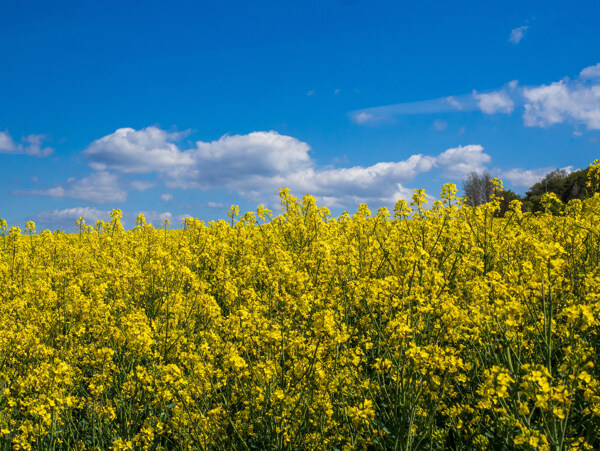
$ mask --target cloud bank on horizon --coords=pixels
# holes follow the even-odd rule
[[[310,145],[293,137],[282,135],[274,131],[249,133],[245,135],[226,135],[212,142],[197,141],[191,148],[182,148],[181,139],[188,133],[168,132],[153,125],[142,129],[122,128],[91,143],[82,153],[92,173],[79,179],[71,177],[59,184],[43,190],[15,190],[12,194],[67,198],[103,205],[125,201],[130,190],[141,191],[160,185],[167,189],[230,190],[247,199],[258,202],[265,201],[272,208],[279,202],[275,194],[279,187],[285,186],[297,193],[312,193],[321,202],[332,208],[344,208],[363,203],[392,206],[398,199],[410,199],[414,190],[405,186],[419,175],[437,170],[444,176],[455,181],[464,179],[469,172],[485,170],[492,158],[479,143],[449,148],[436,155],[414,154],[403,160],[379,162],[369,166],[331,167],[318,167],[311,155]],[[71,222],[81,215],[93,219],[106,217],[107,212],[88,206],[41,212],[36,218],[41,221],[62,223]],[[548,172],[548,168],[530,170],[515,168],[507,170],[496,169],[497,173],[516,186],[527,187]],[[172,193],[162,193],[159,198],[165,203],[173,200]],[[156,212],[148,212],[149,217],[161,216]],[[152,179],[135,179],[143,175]],[[171,213],[166,212],[164,217],[172,217]]]
[[[558,81],[537,86],[522,86],[515,80],[494,91],[481,93],[474,90],[471,94],[451,96],[428,100],[367,108],[350,112],[350,116],[355,123],[361,125],[385,122],[402,115],[453,113],[480,111],[484,114],[511,114],[519,107],[522,112],[523,124],[528,127],[549,127],[556,124],[565,123],[583,125],[589,130],[600,130],[600,63],[582,69],[577,78],[571,79],[566,77]]]

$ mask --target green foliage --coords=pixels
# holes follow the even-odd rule
[[[503,217],[509,210],[510,203],[515,200],[522,200],[521,196],[511,190],[503,190],[499,196],[501,198],[500,203],[500,209],[497,216]]]
[[[568,173],[563,169],[558,169],[550,172],[541,180],[532,186],[526,194],[523,202],[525,211],[537,212],[545,210],[541,202],[544,194],[549,193],[554,193],[564,204],[574,199],[586,199],[592,195],[594,191],[586,187],[588,168]]]

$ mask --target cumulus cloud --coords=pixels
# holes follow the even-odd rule
[[[309,145],[290,136],[281,135],[273,131],[268,132],[254,132],[247,135],[224,136],[218,140],[210,142],[197,141],[195,149],[188,151],[195,162],[194,170],[169,175],[175,177],[171,184],[177,184],[177,177],[181,177],[201,187],[208,188],[219,182],[224,183],[228,186],[236,186],[240,184],[235,180],[251,177],[268,178],[308,168],[313,164],[309,154],[310,149]]]
[[[152,126],[139,130],[135,130],[131,128],[122,128],[93,142],[83,153],[92,169],[101,171],[110,170],[123,173],[138,174],[147,173],[155,171],[164,171],[193,164],[193,161],[189,155],[180,151],[175,143],[180,140],[183,134],[168,132]]]
[[[548,166],[543,168],[529,169],[516,168],[508,170],[500,170],[496,171],[499,178],[504,181],[509,181],[514,187],[521,188],[528,188],[541,180],[546,175],[556,169]],[[559,168],[569,174],[574,171],[574,166],[566,166],[568,167]]]
[[[19,146],[24,154],[40,157],[44,157],[48,156],[52,154],[54,150],[50,147],[43,147],[42,142],[47,137],[44,135],[32,135],[34,134],[26,136],[23,140],[27,144]]]
[[[13,194],[24,195],[37,195],[48,196],[58,198],[69,198],[103,204],[103,203],[120,202],[125,201],[127,197],[127,192],[121,188],[118,178],[113,174],[106,172],[97,172],[81,179],[69,178],[63,183],[44,190],[18,191],[14,191]]]
[[[582,71],[583,77],[573,81],[565,79],[546,85],[524,89],[523,94],[526,100],[525,111],[523,117],[526,126],[535,127],[548,127],[555,124],[566,122],[582,123],[590,130],[600,130],[600,79],[594,75],[597,70],[598,65],[587,68]]]
[[[310,145],[293,137],[279,134],[273,131],[250,133],[246,135],[226,135],[214,141],[199,141],[182,149],[179,136],[153,126],[138,130],[123,128],[93,142],[84,152],[91,168],[96,170],[84,178],[71,178],[49,189],[15,192],[22,194],[78,199],[101,204],[126,201],[127,193],[125,187],[142,191],[153,187],[159,182],[168,188],[215,190],[224,189],[246,198],[275,206],[279,203],[276,194],[279,187],[286,186],[296,193],[312,193],[323,203],[335,207],[352,207],[361,202],[390,205],[400,198],[410,199],[413,191],[408,186],[417,176],[438,169],[447,177],[460,180],[470,172],[483,169],[492,160],[481,145],[474,144],[450,148],[437,155],[414,154],[400,160],[379,162],[368,166],[332,167],[317,167],[310,154]],[[146,174],[145,179],[127,181],[127,176],[133,174]],[[159,198],[167,203],[174,198],[170,193],[163,193]],[[220,208],[220,204],[208,203],[207,207]]]
[[[309,145],[295,138],[273,132],[255,132],[245,135],[227,135],[210,142],[197,141],[190,149],[181,149],[170,135],[154,126],[142,130],[122,129],[96,141],[85,151],[93,169],[103,168],[130,174],[151,172],[157,176],[170,188],[213,190],[211,189],[227,189],[249,199],[260,201],[273,195],[272,203],[277,203],[275,194],[280,186],[287,186],[295,192],[310,192],[330,206],[347,206],[362,202],[389,204],[401,197],[409,199],[413,191],[406,187],[417,175],[438,168],[448,177],[461,178],[471,171],[483,168],[490,158],[480,145],[469,145],[448,149],[437,156],[417,154],[400,161],[379,162],[370,166],[359,166],[336,168],[317,168],[311,158]],[[75,197],[75,181],[69,181],[69,186],[58,186],[43,193],[50,195]],[[147,187],[144,182],[138,181],[130,184],[140,190]],[[172,199],[171,194],[163,194],[160,199],[167,201]],[[87,200],[99,201],[100,196],[93,197],[86,193]],[[162,164],[150,161],[155,154]],[[119,198],[118,192],[106,197]],[[115,177],[103,171],[104,177]],[[109,185],[119,187],[118,182]]]
[[[77,207],[73,208],[63,209],[62,210],[42,211],[35,217],[35,221],[44,224],[52,225],[54,227],[61,227],[65,228],[70,226],[74,228],[75,221],[82,217],[83,217],[88,225],[93,225],[98,220],[108,221],[110,219],[108,211],[104,211],[91,207]]]
[[[398,162],[380,162],[368,167],[358,166],[346,168],[334,168],[317,170],[310,168],[304,171],[291,173],[286,177],[280,180],[279,187],[284,185],[297,192],[308,192],[313,194],[329,206],[338,207],[353,205],[362,202],[383,204],[388,204],[400,198],[412,195],[412,191],[404,187],[403,183],[411,181],[420,173],[432,170],[435,166],[435,158],[418,154]]]
[[[149,127],[139,130],[124,128],[93,142],[84,152],[92,169],[105,171],[110,170],[126,174],[157,173],[169,187],[199,188],[208,189],[215,186],[230,187],[239,185],[238,181],[253,177],[257,179],[269,178],[281,173],[302,169],[312,164],[309,154],[310,146],[294,138],[273,132],[255,132],[245,135],[224,136],[217,140],[209,142],[198,141],[193,148],[181,150],[176,143],[178,136],[155,127]],[[130,184],[136,189],[141,190],[151,187],[148,181],[137,181]]]
[[[357,204],[361,202],[389,205],[402,198],[407,200],[412,197],[413,190],[404,185],[413,181],[417,175],[437,169],[441,169],[446,177],[454,179],[463,179],[469,172],[482,170],[491,159],[481,145],[467,145],[448,149],[436,156],[417,154],[399,162],[382,162],[366,167],[358,166],[347,168],[322,169],[320,170],[310,169],[306,171],[292,174],[286,180],[290,188],[299,192],[309,192],[314,194],[327,205],[341,207]]]
[[[40,157],[46,157],[53,153],[53,149],[50,147],[44,147],[41,142],[46,139],[46,135],[32,134],[28,135],[22,138],[21,143],[16,143],[7,131],[0,132],[0,153],[6,153],[23,154]]]
[[[446,176],[456,179],[461,179],[467,176],[470,172],[474,171],[478,172],[484,169],[486,164],[491,161],[491,156],[483,152],[483,146],[479,145],[467,145],[448,149],[437,156],[435,162],[438,167],[442,168]]]
[[[520,43],[523,38],[524,38],[525,34],[525,33],[529,27],[527,26],[522,26],[516,28],[512,30],[509,38],[509,42],[516,44]]]
[[[580,73],[580,78],[585,79],[583,80],[595,79],[600,78],[600,63],[598,63],[598,64],[584,68]]]
[[[484,113],[487,114],[503,113],[508,114],[512,113],[514,109],[514,103],[505,90],[493,92],[487,94],[483,93],[481,94],[474,91],[473,96],[477,101],[479,109]]]
[[[552,171],[552,168],[525,169],[517,168],[507,170],[500,170],[496,173],[499,179],[510,182],[512,186],[519,188],[528,188],[543,178],[548,173]]]

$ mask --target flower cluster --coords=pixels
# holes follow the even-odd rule
[[[600,354],[600,195],[560,206],[560,200],[549,196],[545,213],[525,214],[516,200],[504,217],[498,217],[500,193],[484,206],[468,207],[450,183],[428,210],[425,191],[416,191],[412,202],[399,201],[392,215],[384,207],[374,216],[366,205],[335,218],[310,195],[298,200],[286,189],[281,190],[282,215],[275,216],[264,207],[240,217],[236,205],[229,210],[228,220],[208,223],[187,217],[181,230],[170,230],[168,221],[155,228],[140,215],[134,229],[126,232],[121,225],[121,211],[114,210],[110,221],[88,226],[81,217],[76,234],[36,230],[32,221],[23,230],[0,222],[0,449],[394,449],[513,449],[600,449],[600,375],[597,364]],[[594,164],[591,185],[596,184],[598,162]]]

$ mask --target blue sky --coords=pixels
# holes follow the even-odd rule
[[[487,169],[504,180],[505,186],[521,193],[552,168],[583,168],[600,155],[600,1],[515,1],[487,2],[323,0],[319,1],[210,1],[144,2],[3,0],[0,4],[0,175],[2,182],[0,217],[21,228],[30,219],[43,228],[72,230],[76,217],[107,220],[110,209],[122,208],[129,228],[140,211],[156,224],[165,216],[175,224],[185,215],[207,220],[223,218],[230,204],[239,204],[242,211],[255,209],[260,203],[278,210],[277,188],[287,185],[297,197],[310,193],[335,213],[354,210],[364,201],[374,210],[422,188],[435,197],[446,181],[459,185],[469,171]]]

